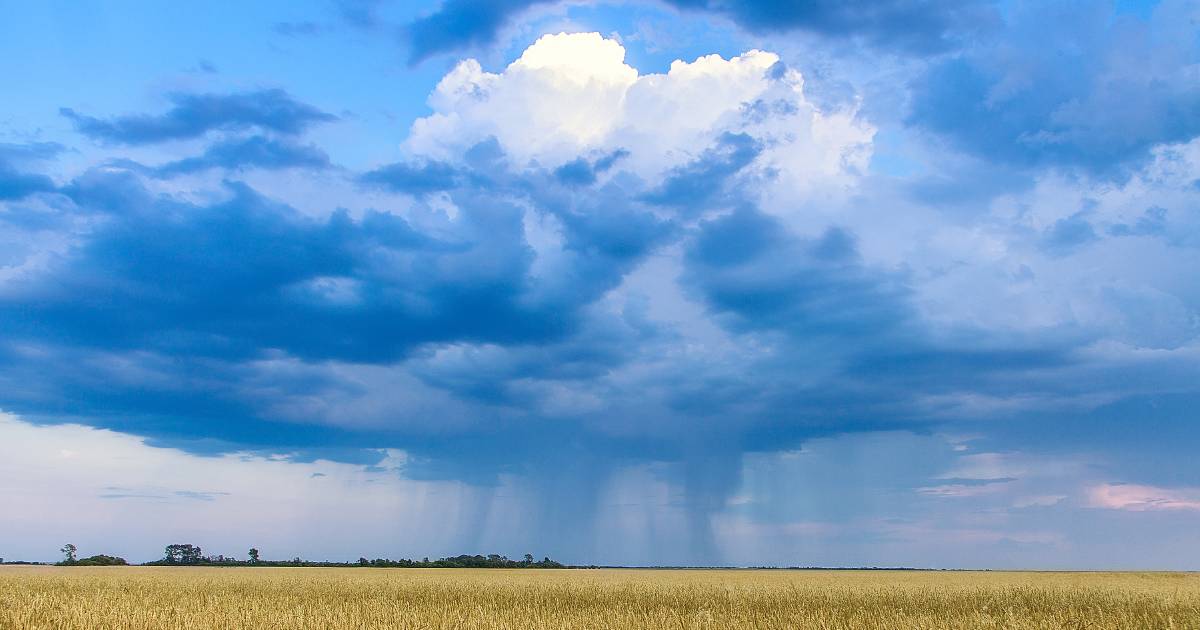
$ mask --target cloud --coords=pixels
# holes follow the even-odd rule
[[[780,65],[776,54],[753,50],[727,60],[716,55],[674,62],[666,74],[641,74],[624,62],[625,51],[617,42],[593,33],[544,35],[501,73],[488,73],[473,59],[460,63],[440,81],[429,101],[435,113],[416,121],[404,146],[409,154],[439,161],[459,161],[470,148],[492,140],[517,169],[534,164],[558,170],[579,159],[600,160],[618,150],[622,156],[614,168],[604,169],[611,176],[626,170],[656,184],[674,168],[680,178],[677,189],[705,175],[705,168],[732,173],[747,165],[760,153],[771,160],[753,172],[760,178],[772,173],[792,186],[838,186],[868,159],[872,129],[856,117],[853,110],[823,112],[805,98],[801,74]]]
[[[913,285],[918,309],[942,327],[969,320],[991,330],[1008,330],[1018,335],[1101,340],[1137,347],[1182,348],[1196,338],[1197,331],[1189,315],[1197,306],[1187,291],[1180,291],[1186,280],[1175,271],[1185,269],[1200,253],[1192,236],[1195,228],[1182,209],[1190,207],[1195,164],[1200,163],[1200,142],[1181,143],[1153,148],[1149,162],[1131,171],[1124,183],[1115,183],[1105,175],[1085,176],[1076,172],[1043,171],[1029,189],[1005,193],[983,208],[976,205],[976,216],[958,227],[943,212],[926,216],[932,232],[918,227],[900,239],[905,242],[922,241],[920,249],[909,248],[903,257],[907,266],[926,266],[932,275]],[[907,205],[902,214],[912,217],[929,210]],[[872,229],[859,230],[864,243],[870,243]],[[967,206],[949,213],[972,212]]]
[[[1147,20],[1130,14],[1114,15],[1111,3],[1073,2],[1054,5],[1023,5],[1011,13],[1002,28],[956,55],[934,62],[914,87],[911,122],[940,136],[957,148],[995,162],[1023,166],[1064,165],[1101,173],[1119,172],[1129,164],[1145,162],[1156,144],[1186,141],[1200,134],[1200,118],[1192,114],[1200,104],[1194,68],[1200,54],[1192,26],[1197,18],[1196,7],[1188,2],[1159,2]]]
[[[24,144],[0,143],[0,201],[16,201],[40,192],[53,192],[57,187],[51,178],[43,174],[23,171],[22,166],[54,158],[65,149],[60,144],[48,142],[37,142]]]
[[[150,172],[159,177],[169,177],[200,172],[211,169],[239,170],[250,168],[273,170],[292,168],[301,168],[318,170],[330,167],[329,157],[324,151],[314,145],[303,145],[295,142],[259,136],[222,140],[207,147],[202,155],[166,163],[151,169]]]
[[[1138,217],[1132,225],[1124,223],[1116,223],[1109,227],[1108,233],[1113,236],[1147,236],[1162,235],[1166,233],[1167,217],[1168,211],[1164,208],[1157,206],[1153,206],[1146,209],[1142,215]]]
[[[378,10],[382,0],[335,0],[334,5],[340,17],[348,24],[357,28],[368,29],[377,27],[380,22]]]
[[[719,138],[716,146],[707,150],[693,162],[673,168],[658,189],[646,196],[646,200],[654,204],[674,206],[692,214],[699,214],[715,205],[729,205],[729,200],[720,198],[720,194],[726,182],[756,159],[761,151],[761,146],[750,136],[744,133],[736,134],[726,132]]]
[[[1071,373],[1089,362],[1078,349],[1106,334],[1100,326],[1078,335],[996,307],[968,310],[996,295],[1008,303],[1044,303],[1020,278],[1064,273],[1060,261],[1090,251],[1081,242],[1050,256],[1038,249],[1068,215],[1039,215],[1061,205],[1034,197],[1021,230],[987,232],[1004,221],[987,221],[965,239],[936,216],[896,224],[910,210],[885,197],[848,201],[845,192],[863,183],[874,130],[851,111],[826,111],[806,100],[802,76],[767,51],[676,62],[666,74],[642,74],[625,63],[623,47],[596,34],[545,36],[499,74],[466,60],[446,75],[431,98],[434,113],[416,122],[396,161],[352,178],[372,190],[412,194],[388,213],[361,208],[304,213],[239,182],[198,194],[169,194],[112,165],[85,172],[62,187],[64,205],[46,212],[67,227],[55,255],[12,254],[22,271],[0,289],[0,318],[10,332],[2,359],[10,382],[22,382],[56,364],[68,366],[36,387],[9,391],[16,408],[53,417],[88,415],[199,449],[222,450],[240,442],[340,448],[421,441],[424,454],[453,458],[452,444],[480,425],[499,427],[491,439],[516,445],[564,418],[562,439],[633,439],[640,451],[667,458],[691,457],[667,439],[697,421],[696,435],[723,435],[721,452],[694,455],[727,462],[729,449],[766,449],[833,432],[919,426],[951,417],[1096,395]],[[199,160],[225,164],[279,164],[273,151],[291,140],[221,140]],[[1116,215],[1100,202],[1085,215],[1100,243],[1183,236],[1187,231],[1169,208],[1154,236],[1106,237]],[[1163,285],[1161,294],[1109,293],[1111,299],[1157,303],[1174,295]],[[877,250],[880,241],[910,243],[889,259]],[[1162,339],[1191,339],[1170,320]],[[512,465],[498,454],[489,474]],[[1014,333],[1005,316],[1030,326]]]
[[[96,496],[102,499],[149,499],[160,503],[169,501],[171,497],[176,497],[193,500],[204,501],[213,501],[219,497],[230,496],[229,492],[199,491],[186,490],[168,491],[160,489],[153,489],[139,490],[116,486],[104,487],[105,492]]]
[[[752,33],[781,33],[798,30],[834,38],[859,38],[879,48],[919,54],[929,54],[957,46],[965,37],[989,24],[994,19],[990,7],[983,1],[957,2],[945,0],[884,0],[854,1],[820,0],[813,2],[796,2],[788,0],[665,0],[669,4],[684,10],[705,11],[725,16]]]
[[[582,520],[621,458],[681,464],[686,520],[698,557],[716,557],[709,519],[737,491],[741,452],[785,448],[822,435],[926,426],[925,399],[964,393],[998,396],[1028,390],[1029,372],[1069,365],[1064,346],[996,348],[987,335],[967,325],[953,342],[935,338],[914,302],[913,273],[868,262],[858,231],[831,221],[804,225],[815,199],[833,204],[862,178],[874,131],[851,110],[825,111],[806,100],[802,76],[765,51],[674,63],[666,74],[642,74],[625,63],[623,47],[596,34],[544,36],[499,74],[467,60],[448,73],[429,100],[435,112],[415,123],[397,161],[352,178],[372,191],[410,195],[391,212],[363,209],[303,213],[240,182],[202,194],[167,194],[118,164],[90,169],[61,187],[64,214],[81,219],[63,236],[72,246],[0,287],[0,322],[8,333],[0,350],[0,383],[38,383],[0,391],[13,409],[44,421],[79,418],[199,452],[319,449],[343,461],[353,449],[400,445],[413,454],[411,474],[497,486],[505,473],[572,482],[544,490],[547,514],[569,503]],[[191,165],[273,164],[262,144],[225,139]]]
[[[16,162],[36,161],[52,159],[66,150],[62,145],[54,142],[34,142],[21,144],[9,143],[0,143],[0,158]]]
[[[862,266],[852,234],[834,228],[812,241],[791,237],[778,220],[744,207],[703,225],[687,254],[689,284],[697,289],[713,312],[728,317],[729,325],[738,330],[787,329],[808,337],[887,337],[911,318],[906,305],[903,285],[881,274],[874,274]]]
[[[150,445],[206,454],[278,455],[297,465],[323,459],[470,486],[483,506],[521,484],[530,534],[583,550],[615,479],[664,493],[680,556],[720,560],[714,526],[736,505],[750,513],[761,503],[743,486],[747,457],[800,450],[816,441],[970,428],[995,452],[1095,439],[1096,450],[1114,457],[1113,430],[1132,417],[1164,418],[1173,442],[1188,445],[1186,415],[1165,416],[1165,393],[1196,391],[1196,300],[1190,273],[1200,262],[1193,203],[1200,141],[1161,145],[1122,183],[1050,167],[1019,188],[1006,170],[993,192],[951,205],[910,193],[912,180],[871,171],[877,131],[853,104],[825,107],[809,99],[803,74],[764,50],[674,62],[664,74],[643,74],[628,64],[621,44],[593,33],[546,35],[498,73],[468,59],[447,72],[430,97],[430,108],[394,153],[364,172],[320,178],[332,188],[315,202],[270,172],[231,182],[242,170],[326,166],[324,151],[252,116],[207,118],[192,138],[212,134],[204,154],[167,161],[157,169],[195,175],[166,182],[108,148],[101,163],[49,172],[27,156],[53,154],[51,148],[23,148],[19,172],[52,179],[55,195],[29,194],[0,213],[0,400],[36,423],[83,422],[144,437]],[[904,484],[879,481],[906,501],[1014,505],[1024,497],[1066,496],[1079,490],[1001,466],[945,471],[949,446],[936,444]],[[840,481],[808,492],[850,523],[853,511],[835,457],[818,473]],[[869,527],[871,535],[906,541],[939,530],[935,523]],[[778,523],[816,523],[811,505],[755,514]],[[174,488],[231,488],[204,480],[130,492],[182,500]],[[950,531],[1000,545],[1005,533],[960,522]],[[1160,410],[1119,413],[1105,406],[1134,396]],[[99,121],[125,130],[127,120],[171,120],[172,112]],[[404,463],[386,460],[386,448],[403,448]],[[1027,526],[1022,541],[1049,540]],[[242,491],[211,504],[238,504]],[[1171,485],[1150,475],[1138,482]]]
[[[937,479],[938,484],[920,488],[916,490],[922,494],[943,497],[974,497],[1001,491],[997,486],[1017,481],[1015,477],[999,477],[987,479],[961,478],[949,478]]]
[[[112,500],[135,499],[139,499],[162,500],[166,498],[164,495],[152,494],[131,493],[127,492],[110,492],[98,495],[98,498]]]
[[[469,147],[495,136],[501,150],[521,162],[555,149],[564,162],[577,156],[588,143],[601,143],[622,112],[620,105],[628,88],[637,78],[638,72],[624,63],[624,49],[615,42],[594,33],[573,35],[544,35],[500,75],[484,72],[476,60],[464,60],[440,81],[430,101],[436,113],[415,122],[407,144],[413,152],[434,157],[460,155]]]
[[[417,195],[452,189],[460,183],[461,175],[455,167],[441,162],[427,162],[422,164],[395,163],[382,166],[361,175],[358,179],[363,184],[391,191]]]
[[[62,108],[59,112],[73,123],[77,131],[96,140],[116,144],[136,145],[195,138],[212,131],[237,131],[255,128],[287,135],[299,134],[314,124],[333,121],[337,118],[310,105],[296,101],[281,88],[229,94],[204,94],[174,93],[167,96],[173,107],[165,113],[157,115],[144,114],[128,115],[105,119],[80,114],[69,108]]]
[[[759,34],[801,31],[835,39],[858,39],[880,49],[918,54],[931,54],[953,48],[963,40],[993,24],[995,17],[991,7],[981,0],[967,2],[904,0],[838,2],[834,0],[801,3],[785,0],[665,0],[664,4],[678,9],[712,14],[727,18],[751,33]],[[410,47],[410,63],[416,63],[435,55],[493,43],[499,31],[524,11],[539,5],[549,4],[553,0],[500,0],[480,4],[462,0],[444,0],[436,10],[411,22],[403,28]]]
[[[1060,219],[1047,229],[1043,239],[1047,249],[1056,253],[1061,253],[1090,242],[1096,240],[1097,236],[1093,227],[1086,217],[1086,213],[1080,212]]]
[[[497,33],[511,18],[530,7],[548,3],[552,0],[493,0],[484,3],[472,2],[468,0],[443,0],[437,10],[410,23],[403,29],[410,46],[409,62],[414,64],[434,55],[492,43]]]
[[[581,157],[560,166],[554,170],[555,177],[564,184],[585,186],[593,184],[597,181],[598,176],[608,171],[621,159],[628,156],[629,152],[623,149],[616,149],[610,153],[595,160],[591,161]]]
[[[1200,489],[1170,489],[1144,485],[1130,484],[1109,484],[1096,485],[1088,490],[1088,500],[1091,507],[1139,512],[1150,511],[1200,511]]]
[[[713,374],[689,375],[693,360],[671,357],[677,338],[668,324],[647,316],[644,299],[623,285],[644,263],[692,233],[696,214],[746,204],[744,184],[780,171],[813,181],[838,178],[846,154],[856,152],[870,134],[805,102],[799,73],[780,67],[775,55],[755,51],[729,60],[714,56],[675,65],[667,75],[642,75],[623,62],[624,50],[613,41],[590,34],[545,37],[502,74],[488,76],[469,61],[450,73],[434,95],[435,115],[417,122],[401,160],[357,177],[357,182],[389,192],[417,192],[410,208],[307,216],[238,182],[201,196],[162,194],[131,172],[110,165],[83,173],[64,186],[65,212],[86,222],[67,235],[72,248],[0,290],[0,318],[13,333],[2,351],[3,382],[25,382],[54,364],[66,367],[32,388],[4,393],[13,408],[45,421],[76,417],[198,452],[280,448],[293,452],[319,448],[341,460],[354,448],[403,444],[421,458],[412,468],[429,478],[455,477],[493,485],[507,469],[538,478],[566,465],[574,486],[546,490],[546,510],[559,503],[585,506],[602,486],[619,453],[670,460],[722,462],[689,482],[689,516],[697,541],[708,540],[706,521],[736,480],[736,455],[747,427],[791,441],[837,430],[829,422],[781,427],[772,414],[787,395],[789,377],[743,403],[741,373],[755,364],[722,352],[724,331],[696,344],[713,344]],[[706,400],[709,431],[731,436],[723,448],[675,445],[673,435]],[[721,188],[694,204],[678,195],[687,180],[721,179]],[[597,97],[624,106],[579,116]],[[754,411],[723,423],[712,419],[746,405]],[[833,237],[821,244],[823,255],[840,256]],[[545,108],[533,117],[521,107],[534,101]],[[660,117],[691,103],[687,116]]]
[[[909,278],[867,265],[860,254],[854,234],[832,227],[816,237],[790,235],[780,220],[755,209],[744,207],[702,224],[684,252],[682,284],[705,308],[715,321],[750,347],[764,346],[763,355],[750,361],[759,377],[755,386],[724,393],[712,383],[701,391],[688,391],[687,413],[702,414],[708,409],[736,406],[747,445],[780,441],[787,432],[777,421],[800,431],[815,431],[827,426],[848,430],[873,430],[910,426],[909,421],[926,415],[921,398],[960,392],[1003,395],[1013,392],[1012,376],[1068,366],[1073,362],[1067,347],[1003,345],[997,348],[988,331],[966,326],[955,343],[947,343],[917,312]],[[1029,391],[1027,383],[1016,388]]]
[[[189,499],[204,501],[213,501],[219,497],[229,496],[230,492],[207,491],[179,490],[172,493],[176,496]]]
[[[21,172],[0,160],[0,201],[7,200],[19,200],[36,193],[54,191],[56,187],[53,181],[45,175]]]
[[[344,211],[313,219],[235,182],[203,204],[151,193],[133,172],[107,167],[87,172],[65,188],[70,214],[88,219],[71,254],[27,277],[8,282],[0,293],[0,318],[20,329],[4,353],[0,369],[23,381],[57,360],[78,366],[39,380],[39,387],[4,394],[14,407],[44,417],[115,414],[104,425],[142,433],[160,441],[206,452],[245,446],[287,445],[293,449],[361,447],[485,421],[498,412],[538,425],[542,407],[570,413],[569,401],[593,396],[558,385],[563,379],[579,381],[629,359],[627,338],[650,329],[596,309],[594,303],[671,231],[619,190],[580,192],[588,207],[559,207],[546,198],[544,212],[563,227],[555,266],[536,272],[520,209],[507,192],[456,185],[447,198],[458,207],[455,218],[418,226],[396,214],[369,211],[354,218]],[[468,360],[452,366],[453,352],[438,350],[441,345],[489,348],[487,367]],[[403,411],[385,402],[403,381],[411,388]],[[45,300],[37,315],[20,313],[29,301]],[[79,297],[107,293],[106,307]],[[463,181],[489,181],[472,172]],[[328,424],[328,430],[313,429],[312,421]],[[552,182],[549,172],[532,176]],[[356,455],[338,451],[340,461]]]
[[[246,186],[231,183],[227,200],[206,207],[155,199],[127,174],[95,173],[70,186],[68,193],[82,211],[107,215],[106,224],[51,273],[57,284],[29,283],[9,285],[0,296],[0,316],[28,335],[52,334],[62,340],[108,348],[158,348],[217,357],[253,356],[273,347],[304,358],[338,358],[370,362],[395,360],[425,341],[461,339],[508,341],[544,339],[559,334],[571,315],[561,303],[553,325],[537,304],[522,304],[523,278],[530,262],[522,240],[519,213],[504,203],[472,198],[452,242],[439,242],[415,231],[402,217],[373,211],[357,221],[340,212],[317,222],[265,199]],[[104,306],[86,307],[75,292],[109,294]],[[37,313],[21,314],[20,303],[41,302]],[[468,316],[478,308],[492,314],[485,320]],[[360,331],[348,338],[342,330]]]

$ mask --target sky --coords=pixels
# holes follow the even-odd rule
[[[498,553],[604,565],[887,566],[953,568],[1200,569],[1200,8],[1196,1],[1014,1],[488,0],[205,3],[0,2],[0,73],[5,83],[0,130],[0,558],[54,561],[62,544],[147,562],[170,543],[199,544],[208,554],[332,560]]]

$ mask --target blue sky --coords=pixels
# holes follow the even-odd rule
[[[147,561],[166,543],[190,541],[214,553],[337,559],[503,552],[589,563],[1077,568],[1198,568],[1200,340],[1200,8],[1193,2],[755,2],[738,0],[409,2],[362,1],[271,4],[7,3],[0,31],[0,72],[8,84],[0,119],[0,496],[12,516],[0,520],[0,557],[49,560],[62,543]]]

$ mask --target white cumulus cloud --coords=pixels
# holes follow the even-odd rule
[[[874,130],[851,111],[822,112],[805,98],[803,77],[797,71],[784,68],[775,53],[752,50],[729,59],[710,54],[689,62],[675,60],[666,74],[642,74],[625,63],[625,50],[619,43],[595,33],[543,35],[500,73],[486,72],[475,59],[465,60],[444,77],[428,100],[435,113],[415,121],[404,147],[412,156],[454,161],[473,145],[493,137],[518,168],[533,162],[551,168],[583,156],[621,150],[630,153],[620,166],[653,181],[669,169],[696,159],[724,133],[746,133],[764,148],[754,166],[757,172],[793,187],[857,172],[867,167]]]

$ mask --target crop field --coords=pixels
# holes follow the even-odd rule
[[[1200,628],[1200,574],[717,570],[560,570],[185,568],[133,567],[90,568],[0,567],[0,628],[94,629],[125,628],[898,628]]]

